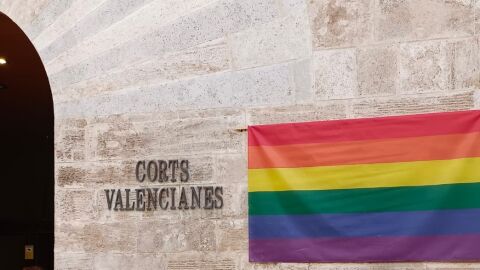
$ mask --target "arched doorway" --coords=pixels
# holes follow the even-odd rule
[[[20,269],[27,265],[37,265],[47,269],[53,269],[54,193],[54,117],[52,97],[48,80],[44,67],[39,56],[31,42],[19,27],[4,14],[0,12],[0,179],[1,183],[0,208],[0,269]],[[33,260],[25,258],[25,245],[33,245]]]

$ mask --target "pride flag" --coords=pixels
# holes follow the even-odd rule
[[[249,238],[250,262],[364,262],[387,261],[465,261],[480,260],[480,111],[427,114],[350,120],[344,120],[253,126],[249,127],[248,165],[249,185]]]

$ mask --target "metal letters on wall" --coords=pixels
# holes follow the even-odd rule
[[[104,189],[109,210],[120,211],[139,211],[172,210],[205,209],[210,210],[223,208],[224,203],[222,186],[181,186],[188,183],[191,177],[189,160],[143,160],[137,162],[135,169],[135,176],[138,183],[156,185],[157,187],[146,188],[124,189]],[[166,184],[175,184],[180,185],[180,187],[167,186],[159,187],[157,185]]]

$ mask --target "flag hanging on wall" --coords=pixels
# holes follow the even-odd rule
[[[343,120],[252,126],[248,128],[249,226],[249,242],[250,262],[339,262],[412,261],[457,261],[480,260],[480,110],[463,112],[441,113],[349,120]]]

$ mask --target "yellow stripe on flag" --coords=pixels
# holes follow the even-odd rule
[[[359,165],[326,166],[316,167],[290,168],[249,169],[249,192],[266,191],[311,190],[322,190],[368,188],[431,185],[480,182],[480,158],[465,158],[463,159],[422,161],[410,162],[365,164]]]

